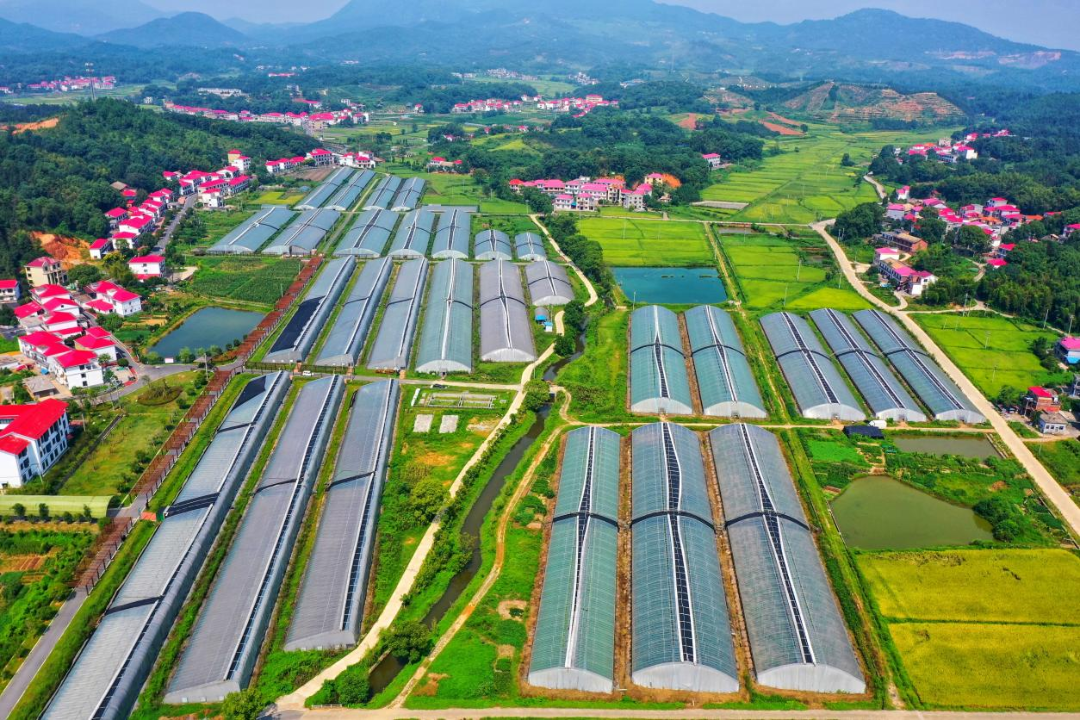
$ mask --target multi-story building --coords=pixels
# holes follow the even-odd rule
[[[48,284],[67,285],[67,277],[66,272],[59,261],[49,256],[42,256],[31,261],[25,267],[26,276],[31,289],[39,286]]]
[[[20,487],[33,478],[41,475],[54,464],[68,448],[70,429],[66,403],[51,398],[38,403],[29,405],[0,405],[0,486],[11,488]]]

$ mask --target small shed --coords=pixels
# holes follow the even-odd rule
[[[869,425],[850,425],[845,427],[843,431],[846,436],[851,437],[865,437],[875,439],[884,439],[884,433],[880,428]]]

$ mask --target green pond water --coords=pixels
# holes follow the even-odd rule
[[[637,304],[714,304],[724,302],[728,297],[725,287],[715,268],[650,268],[634,267],[630,268],[612,268],[615,279],[628,299]]]
[[[978,540],[993,540],[990,524],[968,508],[951,504],[887,476],[869,476],[853,481],[831,504],[832,513],[845,540],[850,547],[867,550],[910,549],[944,545],[966,545]]]
[[[262,320],[263,314],[258,312],[244,311],[215,307],[208,307],[196,311],[178,327],[160,339],[151,349],[164,358],[176,358],[184,347],[194,351],[200,348],[205,349],[215,346],[223,348],[232,341],[242,339]]]
[[[1000,457],[991,442],[983,436],[975,437],[895,437],[890,439],[902,452],[920,453],[938,455],[954,455],[977,459],[986,459],[992,457]]]

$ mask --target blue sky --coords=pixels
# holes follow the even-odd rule
[[[913,17],[930,17],[964,22],[1002,37],[1046,46],[1080,50],[1080,0],[753,0],[662,0],[747,21],[796,22],[800,20],[830,18],[865,7],[889,8]],[[238,17],[254,21],[279,22],[313,20],[329,16],[349,0],[230,0],[224,3],[219,0],[144,0],[166,12],[197,10],[219,18]]]

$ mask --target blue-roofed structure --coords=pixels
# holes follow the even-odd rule
[[[400,215],[388,210],[370,209],[361,213],[349,229],[344,233],[335,250],[335,255],[353,255],[369,258],[379,257],[383,255]]]
[[[379,326],[379,330],[367,359],[367,367],[371,370],[396,372],[408,366],[428,272],[428,260],[419,258],[401,264]]]
[[[340,213],[330,209],[318,209],[308,211],[278,234],[262,252],[271,255],[304,255],[314,253],[322,241],[340,218]]]
[[[394,200],[400,188],[404,182],[402,178],[392,175],[388,175],[383,178],[375,187],[367,200],[365,209],[378,208],[389,210],[394,208]]]
[[[356,203],[367,187],[374,179],[375,173],[369,169],[356,172],[341,183],[331,198],[326,202],[325,207],[342,212],[350,210]]]
[[[443,259],[468,259],[471,227],[471,213],[457,209],[442,213],[432,247],[431,257],[436,260]]]
[[[677,316],[668,309],[658,306],[645,306],[633,312],[630,321],[630,410],[637,413],[683,415],[693,414],[693,404]]]
[[[314,210],[326,206],[343,185],[350,181],[353,171],[346,167],[339,167],[332,172],[321,184],[312,191],[299,203],[295,207],[299,210]]]
[[[542,240],[538,234],[533,232],[524,232],[516,235],[514,239],[515,251],[518,260],[533,262],[547,260],[547,254]]]
[[[294,211],[280,207],[264,207],[227,234],[206,252],[213,254],[254,254],[276,233],[284,227],[298,214]]]
[[[474,253],[476,260],[483,261],[500,259],[505,260],[512,260],[513,253],[509,238],[503,231],[489,229],[478,233],[475,237]]]
[[[458,260],[447,260],[435,264],[425,306],[424,322],[418,345],[416,371],[422,373],[472,372],[473,311],[473,295],[474,273],[472,264]]]
[[[408,212],[403,218],[399,227],[394,236],[388,254],[392,257],[405,258],[426,257],[431,239],[432,229],[436,219],[434,214],[422,209]]]

